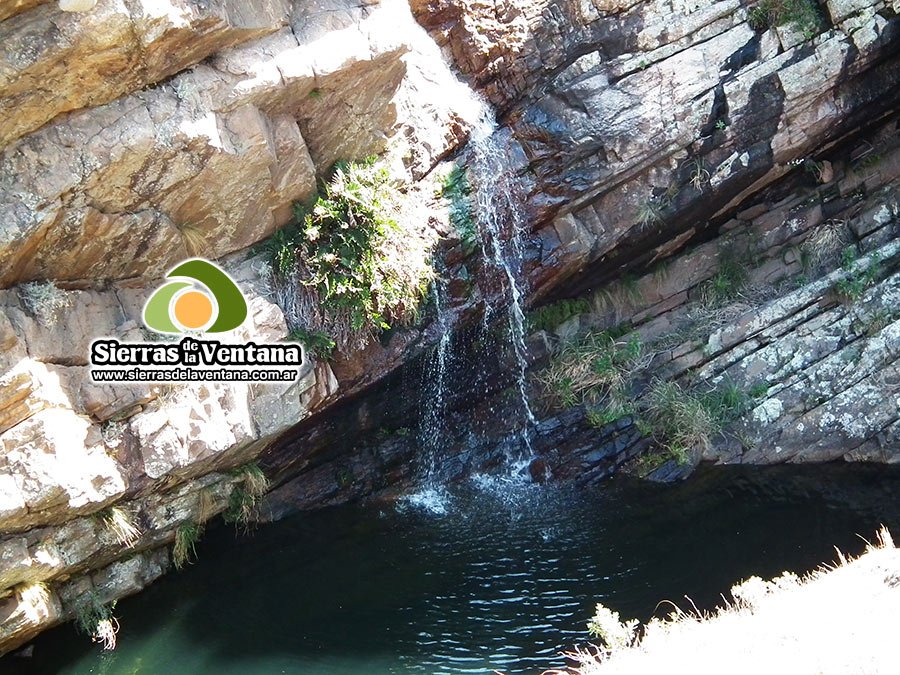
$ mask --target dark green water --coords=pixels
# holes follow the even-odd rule
[[[828,466],[706,470],[689,482],[671,487],[613,480],[590,492],[550,487],[484,489],[472,484],[455,487],[445,516],[387,505],[352,506],[296,516],[237,539],[225,527],[213,528],[199,547],[200,561],[119,604],[116,613],[121,621],[117,652],[106,655],[67,625],[38,638],[32,660],[7,659],[2,665],[30,674],[255,674],[376,675],[392,673],[532,673],[564,663],[558,652],[586,641],[585,624],[598,600],[628,616],[648,619],[661,599],[680,601],[688,594],[698,606],[710,606],[737,580],[755,574],[769,577],[785,569],[803,571],[834,558],[833,545],[857,554],[881,522],[900,532],[900,471],[881,467]]]

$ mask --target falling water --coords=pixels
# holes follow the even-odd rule
[[[437,327],[441,337],[436,347],[426,358],[422,372],[419,425],[417,432],[417,440],[421,449],[421,462],[419,466],[419,487],[415,492],[405,495],[398,504],[401,511],[409,507],[439,516],[447,515],[451,497],[441,480],[439,470],[447,409],[447,369],[452,343],[453,328],[450,318],[446,313],[446,285],[439,275],[431,287],[431,295],[435,310]]]
[[[436,312],[438,328],[441,336],[438,345],[427,358],[423,372],[421,411],[418,434],[418,440],[424,451],[423,480],[426,485],[435,484],[441,442],[444,432],[444,424],[447,407],[446,371],[452,336],[452,327],[444,311],[446,289],[442,280],[438,278],[432,286],[432,297]]]
[[[519,481],[528,475],[527,469],[534,456],[530,434],[536,422],[528,397],[526,384],[527,358],[525,319],[523,308],[525,290],[520,279],[523,251],[524,226],[521,209],[522,197],[518,182],[508,160],[505,146],[498,130],[492,107],[466,87],[468,111],[466,118],[473,121],[469,145],[468,171],[473,190],[473,211],[481,232],[482,255],[498,270],[505,296],[494,305],[486,308],[486,323],[500,310],[507,313],[508,333],[516,365],[515,375],[523,421],[520,436],[519,450],[507,449],[507,481]],[[401,507],[409,506],[439,515],[447,513],[449,494],[442,484],[439,472],[443,440],[447,436],[446,420],[448,404],[448,368],[452,356],[453,330],[452,315],[447,312],[446,287],[440,276],[431,289],[441,339],[424,364],[418,439],[422,452],[418,490],[402,499]]]
[[[527,357],[525,322],[523,307],[524,290],[519,277],[522,262],[524,225],[522,221],[521,196],[516,179],[509,165],[505,149],[495,132],[497,127],[493,110],[485,103],[480,118],[473,129],[470,140],[471,155],[469,163],[469,173],[474,189],[474,207],[476,218],[481,227],[483,253],[504,275],[508,292],[507,308],[509,333],[517,365],[517,382],[525,424],[521,432],[521,438],[526,451],[525,456],[508,457],[514,474],[521,474],[533,458],[531,431],[536,422],[528,397],[526,385]],[[491,307],[489,313],[497,308]]]

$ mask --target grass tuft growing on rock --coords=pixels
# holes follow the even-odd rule
[[[108,508],[101,513],[101,521],[107,529],[116,539],[121,545],[127,548],[133,547],[141,537],[142,533],[139,527],[135,523],[134,515],[125,507],[117,506],[113,506]]]
[[[51,327],[57,322],[59,315],[70,303],[68,295],[48,280],[43,282],[31,282],[20,285],[18,289],[18,294],[26,309],[40,324],[46,327]]]
[[[840,252],[847,247],[849,238],[845,223],[839,220],[831,219],[821,224],[814,229],[800,247],[801,254],[800,256],[801,264],[805,273],[812,273],[819,272],[824,265],[834,262],[839,256]]]
[[[727,251],[723,255],[717,273],[701,286],[701,300],[707,307],[717,307],[728,303],[739,297],[747,281],[748,275],[747,268],[737,260],[733,253]]]
[[[229,503],[224,515],[225,522],[234,524],[238,530],[248,531],[258,514],[258,504],[263,495],[268,491],[270,483],[260,467],[256,463],[251,463],[238,468],[234,473],[239,479],[230,496]]]
[[[799,31],[808,39],[813,37],[822,30],[823,22],[821,12],[815,0],[764,0],[748,12],[748,21],[752,29],[762,32],[774,26],[789,25]]]
[[[710,182],[711,174],[706,168],[701,158],[695,158],[690,162],[689,169],[690,173],[689,178],[690,185],[697,191],[702,192],[705,186]]]
[[[544,306],[529,312],[526,317],[527,326],[529,331],[552,330],[573,317],[590,311],[591,307],[589,300],[581,298],[577,299],[564,299]]]
[[[206,233],[198,226],[192,223],[184,223],[176,226],[186,250],[190,256],[196,256],[203,255],[209,248],[209,246]]]
[[[38,624],[44,619],[50,616],[51,595],[48,586],[43,582],[22,583],[14,587],[14,591],[17,603],[29,621],[34,624]]]
[[[690,462],[690,452],[695,449],[706,450],[711,447],[712,438],[748,410],[752,399],[765,394],[757,388],[750,396],[734,384],[727,384],[703,393],[685,389],[676,382],[655,380],[640,399],[640,414],[645,426],[644,433],[652,436],[668,455],[682,465]]]
[[[216,513],[216,499],[214,491],[211,487],[205,487],[200,490],[198,495],[197,514],[197,518],[200,525],[205,523]]]
[[[710,447],[712,437],[721,430],[721,425],[714,412],[701,398],[685,390],[675,382],[656,381],[651,386],[644,398],[643,415],[652,427],[654,439],[680,464],[688,464],[690,451],[695,448],[705,450]]]
[[[884,309],[879,309],[865,314],[854,321],[853,327],[856,332],[870,338],[876,336],[885,328],[897,320],[898,314],[897,310],[892,312]]]
[[[552,357],[550,365],[539,374],[538,379],[558,405],[571,406],[581,403],[594,406],[607,401],[612,402],[626,396],[625,390],[631,375],[638,368],[641,355],[641,344],[636,334],[625,339],[620,332],[591,333],[563,345],[560,351]]]
[[[173,563],[177,569],[181,569],[186,565],[196,558],[196,545],[199,541],[203,532],[203,526],[197,523],[189,521],[180,524],[176,531],[174,544],[172,554]]]
[[[642,228],[647,228],[653,225],[658,225],[663,223],[664,219],[663,215],[666,204],[655,197],[649,197],[639,204],[636,217],[638,225]]]
[[[637,307],[643,300],[641,290],[635,277],[625,273],[617,280],[594,294],[594,300],[599,309],[611,309],[618,318],[628,314],[628,310]]]
[[[113,613],[116,604],[115,600],[110,604],[103,603],[97,591],[91,591],[82,601],[76,611],[75,624],[78,631],[91,637],[93,642],[100,643],[104,650],[111,651],[116,647],[119,624]]]
[[[586,420],[590,426],[597,428],[602,428],[624,417],[634,414],[635,410],[634,405],[632,400],[623,394],[619,389],[610,393],[610,395],[603,406],[599,408],[588,408],[585,414]]]
[[[865,267],[857,267],[858,252],[854,246],[849,246],[843,250],[842,259],[842,267],[847,275],[836,283],[833,290],[840,301],[846,303],[851,303],[859,299],[868,287],[872,285],[880,274],[880,258],[874,253]]]

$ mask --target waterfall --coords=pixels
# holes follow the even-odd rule
[[[517,366],[516,377],[524,423],[520,436],[525,452],[506,457],[514,475],[523,475],[534,455],[531,440],[531,431],[536,422],[528,396],[526,387],[527,357],[525,321],[523,302],[525,290],[520,275],[524,249],[523,244],[524,226],[521,208],[523,197],[514,173],[510,167],[505,148],[496,134],[497,127],[494,111],[484,102],[480,117],[472,131],[470,141],[469,177],[473,188],[475,217],[481,229],[483,254],[502,274],[505,281],[508,333]],[[486,313],[493,314],[498,308],[489,306]]]
[[[447,397],[447,370],[453,339],[453,325],[446,311],[446,281],[438,274],[431,287],[431,297],[435,312],[435,320],[440,336],[437,346],[425,358],[421,376],[419,407],[419,421],[416,438],[421,449],[421,461],[418,468],[418,489],[402,498],[398,504],[401,509],[411,507],[438,516],[446,515],[451,499],[440,474],[440,463],[446,429]]]
[[[424,458],[420,469],[421,479],[426,487],[433,487],[439,479],[437,475],[441,447],[445,429],[445,420],[447,409],[447,368],[452,339],[452,328],[445,313],[446,290],[444,282],[439,276],[432,285],[431,294],[436,313],[436,320],[441,336],[437,346],[426,358],[422,374],[422,379],[419,428],[417,436]]]
[[[530,435],[536,422],[528,396],[526,382],[527,367],[526,326],[523,304],[526,290],[521,279],[525,230],[521,207],[523,196],[516,177],[509,164],[504,144],[498,134],[494,113],[487,103],[478,98],[479,116],[473,126],[469,143],[468,174],[472,188],[474,216],[480,230],[482,256],[497,270],[504,293],[492,306],[485,307],[486,323],[500,311],[506,312],[507,335],[516,366],[515,377],[523,425],[519,431],[519,449],[508,448],[506,452],[506,475],[493,477],[499,494],[511,495],[509,485],[529,478],[528,468],[534,456]],[[423,364],[420,415],[417,438],[422,450],[419,489],[401,499],[400,508],[412,507],[436,515],[446,515],[452,498],[443,485],[439,473],[444,439],[447,435],[448,383],[448,368],[451,364],[454,326],[447,311],[446,282],[440,275],[432,286],[431,293],[440,340]],[[488,490],[487,482],[483,481],[478,485]]]

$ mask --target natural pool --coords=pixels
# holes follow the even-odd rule
[[[5,659],[0,668],[22,673],[59,674],[254,674],[377,675],[391,673],[532,673],[565,663],[559,651],[587,642],[585,624],[598,600],[630,617],[649,618],[660,600],[670,599],[687,608],[686,594],[700,607],[711,607],[733,582],[753,574],[770,577],[785,569],[803,571],[834,558],[833,545],[857,554],[882,522],[900,534],[900,467],[829,465],[825,466],[710,468],[681,485],[654,485],[617,478],[589,491],[557,486],[518,486],[491,479],[452,487],[445,515],[386,503],[347,506],[296,516],[237,538],[226,526],[212,527],[198,548],[200,561],[161,580],[140,595],[120,602],[115,613],[121,622],[117,651],[107,655],[67,624],[38,638],[32,659]]]

